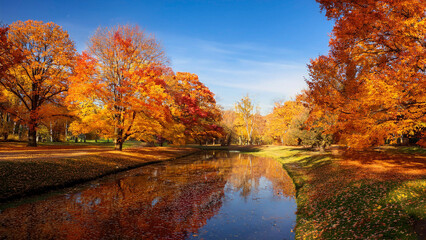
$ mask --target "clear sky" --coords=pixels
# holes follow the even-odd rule
[[[161,42],[171,61],[171,65],[175,72],[189,72],[198,74],[201,80],[215,93],[218,103],[226,108],[232,108],[234,103],[247,93],[261,107],[263,115],[272,111],[274,100],[289,100],[305,87],[304,79],[307,75],[306,65],[309,59],[328,52],[328,42],[333,23],[320,12],[319,5],[313,0],[161,0],[124,0],[84,1],[0,0],[0,21],[9,24],[15,21],[32,19],[46,22],[53,21],[68,31],[79,52],[85,49],[89,38],[99,26],[113,26],[119,24],[137,24],[148,33],[152,33]]]

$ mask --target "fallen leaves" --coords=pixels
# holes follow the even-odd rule
[[[113,151],[107,148],[75,147],[74,148],[67,146],[62,149],[58,147],[54,150],[47,150],[46,148],[38,150],[27,150],[18,147],[14,149],[13,146],[9,146],[7,152],[0,152],[0,156],[7,156],[6,160],[2,157],[0,161],[0,200],[2,201],[15,197],[42,192],[46,190],[62,187],[75,183],[96,178],[103,175],[138,166],[153,161],[165,160],[187,154],[196,151],[195,149],[185,148],[147,148],[124,150],[123,152]],[[48,153],[56,155],[49,158]],[[12,158],[15,154],[16,159]]]
[[[270,155],[280,160],[293,178],[298,190],[297,197],[297,215],[296,238],[303,239],[411,239],[417,239],[417,235],[413,230],[415,219],[426,219],[426,162],[423,154],[403,154],[392,151],[353,152],[349,154],[342,154],[338,152],[331,154],[317,154],[304,151],[300,149],[280,148],[264,148],[262,155]]]

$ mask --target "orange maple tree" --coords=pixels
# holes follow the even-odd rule
[[[75,74],[71,79],[71,87],[68,98],[71,107],[80,117],[80,121],[73,122],[73,129],[84,129],[88,131],[95,129],[100,133],[106,136],[112,136],[115,140],[115,150],[122,150],[123,143],[131,137],[135,137],[147,130],[141,123],[135,128],[135,123],[144,119],[155,121],[169,116],[157,113],[162,109],[162,104],[167,96],[165,92],[165,83],[161,76],[163,75],[164,65],[167,61],[164,53],[159,45],[153,37],[147,35],[137,27],[126,25],[112,28],[99,28],[91,39],[88,52],[84,52],[78,59]],[[83,128],[75,125],[83,124]]]
[[[12,94],[18,99],[20,104],[15,104],[13,109],[7,109],[17,118],[28,125],[28,146],[37,146],[36,138],[37,134],[37,128],[42,120],[58,114],[58,109],[62,108],[62,102],[64,95],[68,89],[68,77],[72,69],[75,53],[74,44],[69,38],[68,33],[59,26],[51,22],[45,23],[38,21],[29,20],[25,22],[18,21],[11,24],[5,40],[5,28],[1,29],[1,71],[0,84],[7,91]],[[17,63],[13,58],[19,54],[21,59]]]
[[[404,0],[400,1],[390,0],[338,0],[317,0],[329,19],[335,20],[335,24],[330,42],[331,52],[326,56],[321,56],[311,61],[309,65],[309,74],[307,96],[314,117],[335,116],[335,123],[329,127],[343,142],[355,147],[367,147],[373,145],[383,144],[386,139],[394,138],[403,134],[412,134],[426,131],[426,25],[425,16],[426,6],[423,1],[413,0]]]

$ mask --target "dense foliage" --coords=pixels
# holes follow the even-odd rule
[[[64,141],[72,134],[74,138],[92,136],[96,139],[102,137],[114,139],[117,150],[121,150],[124,142],[130,138],[154,142],[158,140],[162,144],[165,140],[178,144],[220,137],[223,129],[217,125],[221,117],[212,92],[200,82],[195,74],[185,73],[174,73],[168,66],[168,60],[165,53],[156,39],[140,30],[137,26],[118,26],[110,28],[99,28],[91,38],[87,51],[77,54],[67,32],[54,23],[29,20],[25,22],[20,21],[0,29],[1,44],[0,109],[0,131],[6,140],[9,134],[28,132],[28,146],[36,146],[39,139],[49,136],[51,141],[60,139],[54,136],[58,131],[62,132]]]

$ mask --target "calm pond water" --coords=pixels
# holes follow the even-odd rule
[[[151,165],[112,176],[60,193],[30,199],[16,207],[7,208],[0,213],[0,239],[160,239],[292,239],[296,216],[295,192],[291,179],[277,161],[243,154],[220,151],[194,155],[183,159]]]

